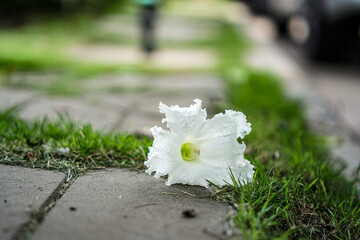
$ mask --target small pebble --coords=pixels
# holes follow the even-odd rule
[[[197,215],[196,214],[194,209],[186,209],[188,210],[184,210],[182,213],[183,216],[187,218],[193,218]]]

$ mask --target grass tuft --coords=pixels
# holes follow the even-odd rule
[[[146,158],[147,150],[152,141],[145,136],[141,138],[125,133],[103,133],[99,131],[95,131],[90,124],[81,125],[74,122],[67,116],[58,114],[58,119],[53,121],[45,117],[33,122],[26,121],[20,118],[16,115],[17,107],[14,107],[0,113],[0,163],[23,166],[58,170],[74,175],[82,173],[88,170],[98,169],[108,167],[123,167],[139,169],[143,169],[143,163]],[[65,151],[68,147],[69,152]]]

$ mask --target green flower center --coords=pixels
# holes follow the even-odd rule
[[[200,150],[197,148],[195,144],[186,142],[188,143],[183,143],[181,147],[181,155],[183,160],[186,161],[193,161],[197,159],[200,154]]]

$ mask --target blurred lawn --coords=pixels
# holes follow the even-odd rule
[[[50,70],[55,71],[64,71],[73,72],[80,75],[92,74],[113,71],[121,71],[124,67],[117,64],[100,64],[84,63],[76,60],[65,54],[65,48],[72,45],[88,43],[89,42],[100,42],[101,38],[111,39],[111,37],[106,38],[102,33],[95,31],[89,18],[85,17],[75,19],[71,21],[63,20],[55,20],[45,23],[32,24],[18,29],[4,29],[0,30],[0,66],[3,72],[12,71],[19,71],[23,70],[40,71]],[[117,37],[116,42],[120,44],[126,43],[126,38]]]

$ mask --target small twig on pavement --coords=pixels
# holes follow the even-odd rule
[[[188,192],[175,188],[173,189],[177,189],[176,190],[181,192],[192,197],[199,198],[201,198],[197,196]]]
[[[145,203],[147,204],[143,204],[135,206],[134,208],[139,208],[147,206],[157,205],[157,203]]]
[[[162,194],[167,195],[176,195],[176,193],[166,192],[162,192]]]
[[[219,240],[224,240],[226,239],[222,236],[213,232],[212,232],[206,228],[205,228],[201,230],[203,231],[202,232],[207,235],[214,238],[214,239]]]

